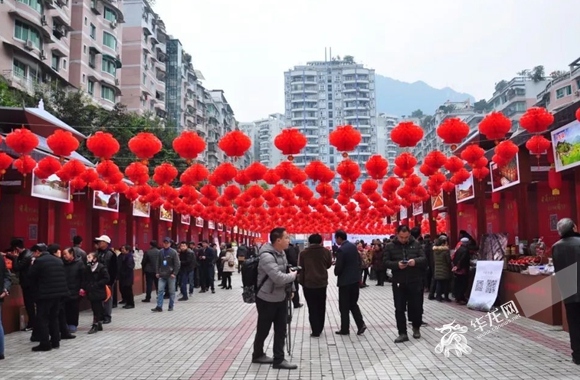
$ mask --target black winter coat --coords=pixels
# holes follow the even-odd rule
[[[552,253],[554,269],[557,274],[556,278],[560,289],[571,289],[570,279],[573,275],[568,271],[576,271],[576,278],[577,286],[580,285],[580,235],[576,233],[571,233],[564,236],[552,246]],[[576,293],[564,299],[564,304],[572,303],[576,303],[580,302],[580,292],[576,292]],[[576,269],[568,269],[566,274],[559,273],[559,272],[573,265],[576,265]]]
[[[79,298],[79,291],[81,288],[82,280],[85,269],[86,263],[85,265],[81,257],[76,257],[71,261],[63,260],[67,285],[70,294],[68,298],[70,300],[75,300]]]
[[[29,270],[29,280],[36,292],[36,300],[59,299],[69,297],[69,290],[67,284],[66,275],[63,262],[60,258],[53,256],[47,252],[43,252],[40,256],[36,258]]]
[[[118,260],[119,264],[119,274],[118,276],[119,286],[123,287],[126,286],[132,286],[134,282],[134,271],[135,265],[134,256],[132,252],[120,255]]]
[[[151,248],[145,252],[143,256],[141,264],[144,272],[147,273],[157,273],[158,269],[157,267],[159,259],[160,250],[157,248]]]
[[[20,286],[23,288],[28,288],[31,286],[29,282],[29,275],[28,277],[30,267],[32,262],[33,255],[29,250],[25,249],[18,255],[17,259],[13,261],[13,270],[18,273]]]
[[[96,270],[93,272],[90,266],[86,267],[84,272],[82,284],[82,288],[87,292],[87,298],[91,301],[104,301],[106,298],[106,285],[110,282],[110,278],[107,270],[104,265],[99,263]]]
[[[337,286],[342,286],[351,285],[355,283],[359,283],[361,279],[361,262],[360,255],[355,245],[349,241],[345,241],[337,251],[336,256],[335,271],[335,275],[338,276],[337,282]]]
[[[106,266],[109,277],[109,281],[108,285],[112,286],[117,278],[118,264],[117,256],[112,250],[108,249],[104,251],[101,250],[97,251],[97,256],[98,262]]]
[[[407,244],[403,244],[396,240],[386,246],[383,259],[386,267],[387,268],[392,270],[393,283],[404,283],[402,284],[422,282],[424,278],[424,274],[428,264],[422,245],[411,236]],[[399,262],[405,260],[410,260],[414,258],[415,264],[413,267],[409,266],[403,269],[399,269]]]
[[[12,282],[11,279],[11,275],[5,264],[5,263],[2,257],[0,257],[0,293],[1,293],[5,290],[10,290]],[[4,298],[0,298],[0,308],[2,304],[4,300]]]
[[[179,257],[181,264],[180,269],[180,273],[188,273],[194,270],[195,267],[197,267],[197,261],[196,256],[192,250],[191,249],[187,249],[184,251],[180,251],[179,253]]]

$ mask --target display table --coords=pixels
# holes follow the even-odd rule
[[[499,295],[500,304],[504,304],[510,301],[514,301],[518,310],[521,315],[534,320],[551,325],[562,325],[562,301],[554,302],[553,306],[547,308],[533,315],[525,315],[525,310],[522,309],[515,294],[523,290],[524,294],[531,295],[545,299],[547,296],[554,300],[560,300],[559,289],[553,276],[546,276],[542,275],[534,276],[507,271],[503,270]],[[552,283],[540,282],[547,278],[550,278]]]

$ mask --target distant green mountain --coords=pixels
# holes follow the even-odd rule
[[[376,105],[377,113],[385,113],[399,116],[406,115],[410,115],[413,111],[418,109],[422,110],[425,115],[433,114],[437,108],[447,101],[463,101],[470,99],[473,103],[475,100],[473,96],[465,93],[459,93],[450,88],[436,89],[421,81],[410,83],[404,82],[377,74],[375,75],[376,87]]]

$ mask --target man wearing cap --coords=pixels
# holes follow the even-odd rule
[[[115,288],[115,284],[117,275],[117,255],[110,249],[111,239],[107,235],[103,235],[95,239],[95,243],[97,246],[97,250],[96,254],[98,262],[102,264],[107,268],[110,278],[108,285],[112,292]],[[107,324],[112,322],[113,297],[110,297],[104,304],[104,319],[103,323]]]
[[[157,306],[151,310],[157,312],[162,312],[163,302],[167,285],[170,296],[169,301],[169,311],[173,311],[175,299],[176,285],[176,277],[180,269],[180,261],[177,252],[171,247],[172,241],[168,236],[163,241],[163,248],[160,250],[156,276],[159,280],[159,284],[157,302]]]

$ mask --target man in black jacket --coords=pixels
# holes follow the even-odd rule
[[[298,266],[299,248],[291,243],[290,243],[288,247],[285,251],[288,263],[290,266],[294,267]],[[299,283],[297,277],[294,283],[295,288],[295,292],[294,296],[292,300],[294,308],[299,308],[304,305],[300,303],[299,290]]]
[[[424,272],[427,265],[427,261],[422,247],[420,243],[412,237],[408,226],[404,225],[400,225],[397,229],[397,234],[395,240],[386,246],[383,259],[386,267],[392,270],[393,293],[397,325],[399,336],[395,339],[395,343],[401,343],[409,340],[407,334],[405,311],[408,310],[409,318],[413,327],[413,337],[418,340],[421,336],[420,331],[422,320],[423,288]]]
[[[196,258],[194,252],[188,248],[188,243],[184,241],[180,243],[179,252],[179,257],[181,264],[179,273],[180,287],[181,292],[182,296],[177,301],[184,301],[188,300],[188,291],[187,287],[189,279],[196,265]]]
[[[10,273],[5,264],[4,257],[0,254],[0,360],[5,360],[4,351],[4,332],[2,322],[2,304],[4,300],[9,294],[12,282]]]
[[[115,289],[115,284],[117,277],[117,270],[118,262],[117,255],[110,249],[111,239],[107,235],[103,235],[95,239],[95,241],[98,247],[97,254],[98,262],[106,266],[110,278],[108,285],[113,293]],[[104,304],[104,319],[103,323],[106,324],[111,323],[112,319],[113,297],[110,297]]]
[[[37,244],[31,249],[34,253],[34,259],[29,271],[29,279],[31,283],[37,291],[37,296],[36,300],[37,308],[37,323],[35,327],[40,341],[38,346],[32,348],[32,351],[49,351],[53,348],[60,348],[60,333],[58,316],[60,304],[65,297],[68,297],[69,291],[67,286],[65,270],[61,259],[48,253],[48,247],[44,244]]]
[[[151,302],[151,295],[153,288],[154,284],[156,292],[159,292],[158,287],[158,279],[156,278],[158,259],[159,261],[159,252],[157,239],[150,242],[150,249],[145,252],[143,256],[141,264],[143,272],[144,272],[146,281],[146,297],[141,302]]]
[[[572,359],[575,364],[580,365],[580,292],[577,290],[580,289],[580,235],[574,222],[568,218],[563,218],[557,224],[557,230],[561,239],[552,246],[552,254],[554,267],[556,274],[556,278],[562,295],[569,327],[569,331],[572,353]],[[574,284],[572,278],[576,281]]]
[[[208,240],[203,240],[202,243],[203,248],[198,257],[200,265],[201,279],[201,285],[202,289],[199,293],[203,293],[207,291],[211,288],[212,293],[215,293],[214,282],[213,275],[214,277],[214,262],[216,257],[216,253],[209,245]]]
[[[350,313],[352,313],[358,329],[357,335],[362,335],[366,330],[366,326],[363,319],[358,303],[360,289],[359,285],[361,274],[360,268],[361,264],[360,256],[356,246],[347,240],[347,233],[338,229],[335,233],[335,241],[339,247],[336,253],[335,275],[338,276],[337,283],[339,290],[339,308],[341,316],[341,329],[335,333],[341,335],[349,335],[350,318]]]
[[[13,269],[19,276],[19,281],[23,294],[24,305],[28,316],[28,320],[25,331],[33,330],[36,313],[34,295],[34,291],[28,279],[28,272],[31,265],[33,256],[31,251],[25,249],[23,240],[19,238],[16,238],[11,241],[11,246],[13,262]]]

